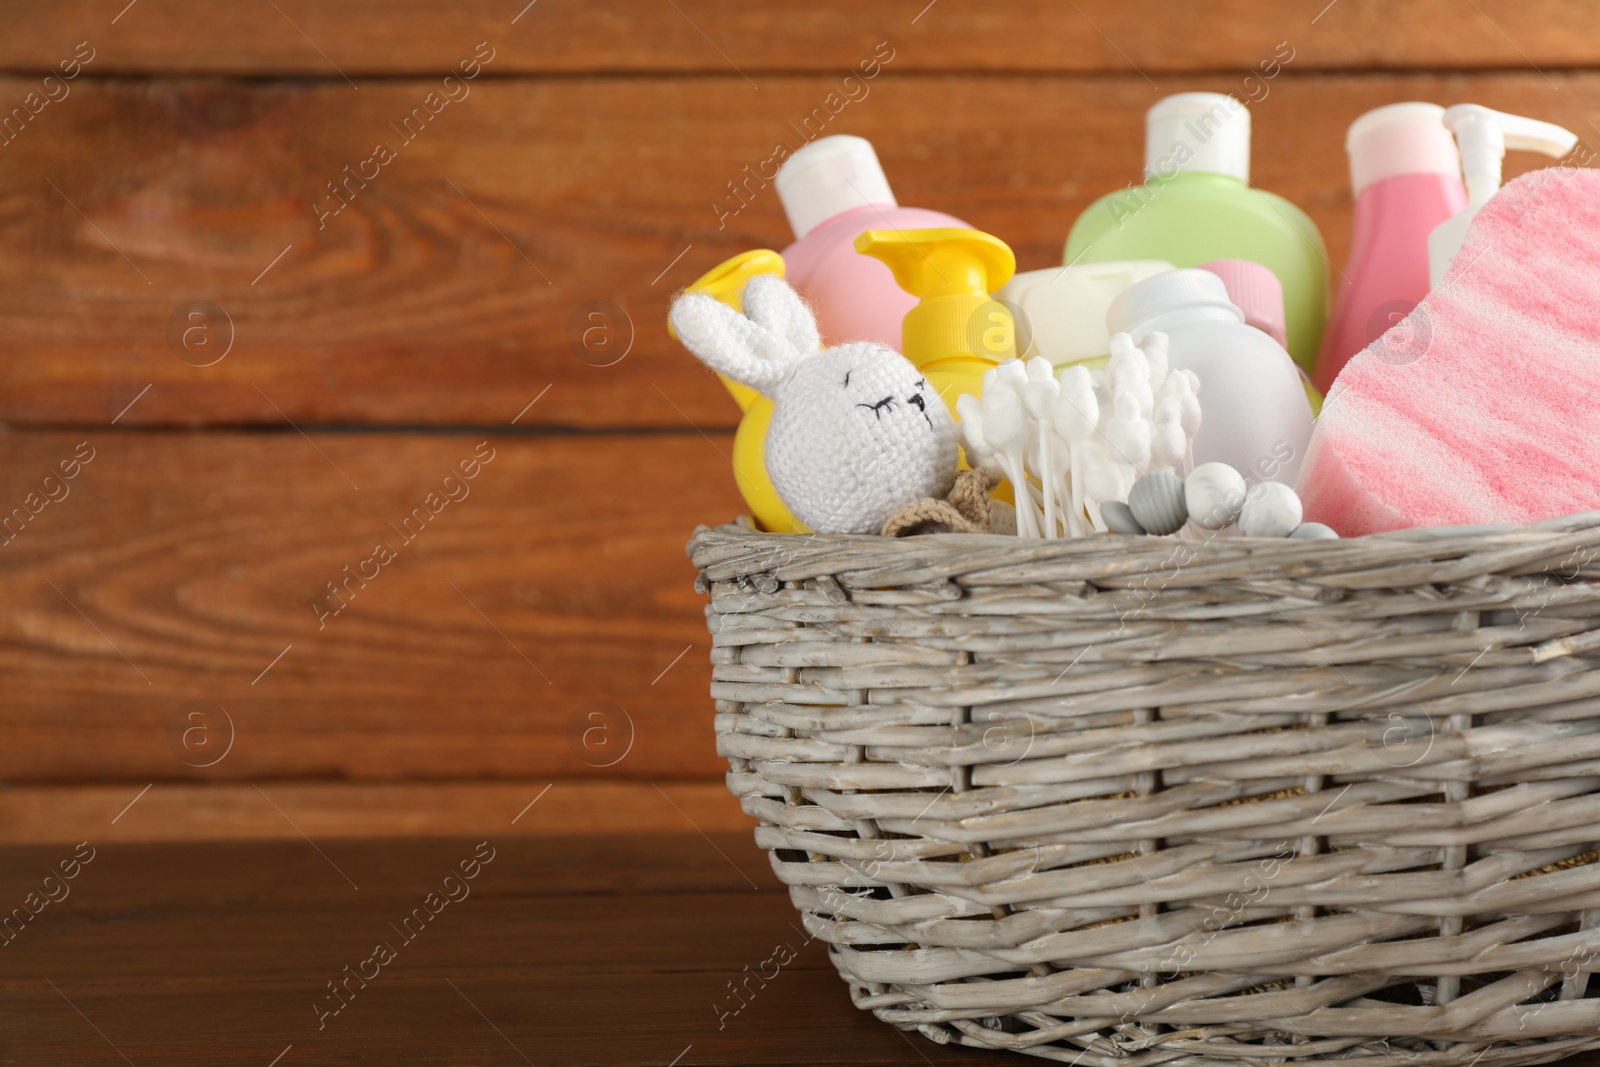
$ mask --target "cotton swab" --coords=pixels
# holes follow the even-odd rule
[[[1194,468],[1193,442],[1200,428],[1202,419],[1201,405],[1198,396],[1200,389],[1200,382],[1197,374],[1191,370],[1183,369],[1173,376],[1186,382],[1186,386],[1180,388],[1178,395],[1182,414],[1182,424],[1186,439],[1186,471]]]
[[[1090,372],[1080,364],[1067,367],[1060,380],[1060,390],[1053,420],[1054,430],[1068,443],[1070,459],[1070,491],[1071,505],[1067,523],[1069,536],[1084,535],[1083,492],[1083,452],[1095,434],[1100,415],[1100,407]]]
[[[1169,336],[1162,331],[1156,331],[1147,336],[1143,349],[1149,364],[1152,390],[1159,388],[1169,377]]]
[[[1137,401],[1139,417],[1148,418],[1152,412],[1154,400],[1151,384],[1151,370],[1149,361],[1141,350],[1132,346],[1130,342],[1112,355],[1107,367],[1113,398],[1118,394],[1132,395]]]
[[[968,465],[973,468],[996,466],[996,456],[984,436],[981,403],[978,396],[963,394],[957,397],[956,406],[958,420],[957,429],[958,439],[964,451]]]
[[[1150,423],[1141,411],[1141,397],[1131,390],[1114,395],[1112,416],[1106,423],[1103,431],[1105,444],[1111,459],[1124,468],[1122,473],[1129,480],[1139,472],[1148,468],[1151,456],[1152,438]]]
[[[1038,472],[1043,492],[1043,537],[1057,537],[1058,496],[1054,476],[1054,449],[1052,445],[1053,432],[1049,423],[1060,393],[1060,387],[1054,376],[1054,366],[1046,357],[1036,357],[1026,363],[1027,378],[1023,395],[1024,407],[1035,431],[1031,444],[1038,458]]]
[[[1084,494],[1088,501],[1089,520],[1097,531],[1104,532],[1107,528],[1101,515],[1099,506],[1102,502],[1123,499],[1127,487],[1122,474],[1122,465],[1113,459],[1098,440],[1090,440],[1085,447],[1082,468],[1084,479]]]
[[[1024,458],[1029,435],[1029,429],[1021,397],[1012,387],[1013,377],[1005,373],[1005,364],[1001,364],[993,388],[985,389],[981,402],[984,439],[995,454],[1000,466],[1013,485],[1019,537],[1034,538],[1042,536],[1036,517],[1036,511],[1025,473]],[[1007,361],[1007,365],[1015,363],[1018,371],[1023,371],[1018,361]],[[1027,384],[1024,371],[1023,384]]]
[[[1200,425],[1199,380],[1190,370],[1172,370],[1166,334],[1154,332],[1139,346],[1126,333],[1111,336],[1106,366],[1092,371],[1078,363],[1065,368],[1057,382],[1052,365],[1044,358],[1004,361],[985,372],[981,397],[957,399],[961,438],[970,462],[998,465],[1014,487],[1019,537],[1081,536],[1107,527],[1102,505],[1123,499],[1136,479],[1154,470],[1167,470],[1178,476],[1193,468],[1193,438]]]
[[[1172,396],[1167,396],[1157,405],[1151,437],[1151,470],[1168,469],[1182,476],[1185,466],[1189,444],[1181,423],[1181,406],[1179,400]]]

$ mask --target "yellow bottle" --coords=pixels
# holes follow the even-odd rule
[[[772,402],[748,386],[718,375],[744,413],[735,435],[732,459],[736,484],[757,523],[768,532],[805,533],[810,529],[792,516],[772,485],[765,466],[765,440],[773,409]],[[764,274],[784,277],[785,266],[780,254],[772,250],[761,249],[746,252],[725,261],[703,275],[687,288],[686,292],[707,294],[742,313],[742,296],[745,284],[753,277]],[[669,320],[668,333],[677,339]]]
[[[953,416],[959,395],[981,395],[982,376],[990,368],[1015,355],[1015,326],[1010,312],[989,294],[1010,279],[1015,270],[1015,257],[1004,241],[986,233],[961,227],[905,230],[869,230],[856,238],[856,250],[887,263],[900,287],[921,299],[902,320],[902,354],[923,370],[931,386],[942,396]]]

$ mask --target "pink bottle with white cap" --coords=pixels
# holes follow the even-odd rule
[[[1314,384],[1325,393],[1347,360],[1406,316],[1429,291],[1428,236],[1436,226],[1467,207],[1458,151],[1449,130],[1443,124],[1444,109],[1431,103],[1407,102],[1380,107],[1359,117],[1350,127],[1346,139],[1355,204],[1351,255],[1341,278],[1335,280],[1336,298],[1317,361]]]
[[[784,162],[774,179],[777,192],[797,240],[782,252],[788,281],[813,305],[824,344],[831,345],[857,340],[872,340],[901,351],[901,323],[919,299],[900,287],[885,262],[855,251],[854,240],[869,229],[902,230],[942,227],[970,228],[966,222],[940,212],[898,206],[871,143],[857,136],[835,135],[817,139],[799,149]]]

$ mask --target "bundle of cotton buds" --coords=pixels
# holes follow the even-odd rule
[[[984,375],[982,397],[963,396],[958,399],[959,434],[970,465],[998,467],[1014,487],[1018,536],[1033,538],[1074,537],[1108,529],[1100,510],[1106,502],[1124,501],[1137,478],[1153,469],[1185,474],[1193,467],[1192,444],[1200,425],[1199,380],[1190,370],[1169,371],[1166,334],[1152,333],[1141,349],[1126,333],[1112,336],[1107,366],[1093,371],[1079,364],[1066,367],[1058,381],[1049,359],[1007,360]]]

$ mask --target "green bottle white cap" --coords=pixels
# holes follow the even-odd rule
[[[1249,182],[1251,126],[1249,110],[1239,100],[1227,94],[1192,92],[1168,96],[1150,108],[1146,116],[1146,146],[1144,171],[1146,179],[1172,176],[1177,173],[1201,172],[1222,174],[1234,177],[1245,183]]]

